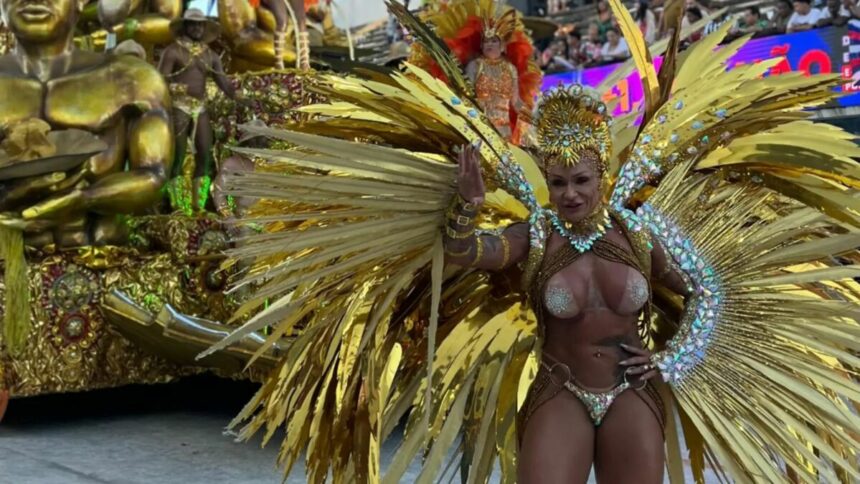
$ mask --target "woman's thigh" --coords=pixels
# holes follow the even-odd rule
[[[574,484],[587,482],[592,464],[594,452],[594,427],[581,402],[567,391],[561,391],[551,399],[540,405],[528,419],[522,436],[518,461],[518,484]]]
[[[652,398],[647,394],[629,390],[623,393],[616,399],[600,426],[596,429],[595,462],[595,472],[599,484],[617,484],[634,482],[642,484],[659,484],[663,482],[665,459],[664,443],[662,423],[658,418],[651,406],[643,400]]]

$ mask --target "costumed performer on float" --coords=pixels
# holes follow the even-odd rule
[[[456,0],[446,4],[440,4],[433,7],[423,17],[426,22],[435,27],[437,35],[441,37],[465,69],[466,74],[473,86],[476,101],[489,119],[502,135],[517,144],[527,133],[535,98],[539,92],[542,76],[539,68],[533,59],[534,47],[524,28],[520,14],[512,7],[504,7],[491,0]],[[416,44],[410,61],[445,80],[443,72],[420,44]]]

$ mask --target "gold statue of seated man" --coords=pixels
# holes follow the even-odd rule
[[[116,56],[76,50],[73,45],[74,26],[85,0],[0,0],[0,12],[16,43],[15,50],[0,59],[0,142],[14,124],[34,118],[44,120],[55,130],[74,128],[93,133],[107,145],[107,149],[74,169],[3,182],[0,186],[0,224],[24,230],[29,244],[68,246],[111,244],[123,240],[123,226],[118,221],[118,214],[146,213],[157,203],[172,161],[174,146],[172,127],[169,118],[170,101],[167,86],[156,69],[134,56]]]

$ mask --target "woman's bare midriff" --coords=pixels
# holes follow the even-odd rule
[[[632,355],[622,348],[622,344],[637,348],[641,347],[637,324],[639,312],[624,314],[616,311],[629,304],[625,281],[636,270],[623,264],[603,259],[592,253],[585,253],[568,266],[562,269],[550,280],[550,284],[560,285],[567,289],[578,303],[579,312],[576,316],[561,318],[547,310],[544,314],[545,336],[543,351],[570,368],[572,376],[582,385],[591,389],[606,389],[621,383],[624,369],[618,364]],[[605,235],[617,245],[631,250],[627,239],[616,230],[611,230]],[[549,245],[549,251],[557,250],[565,240],[554,234]]]
[[[545,321],[545,338],[543,351],[570,368],[573,377],[583,386],[593,389],[607,389],[615,386],[622,381],[623,369],[618,363],[632,356],[619,345],[624,344],[634,347],[642,347],[638,334],[636,317],[618,315],[607,309],[590,310],[586,309],[575,319],[561,320],[548,316]]]

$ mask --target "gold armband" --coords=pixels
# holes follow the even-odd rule
[[[472,249],[471,245],[465,251],[461,252],[455,252],[451,251],[446,248],[445,250],[445,254],[450,256],[453,257],[464,257],[470,254]]]
[[[464,200],[461,196],[457,195],[452,200],[452,202],[448,209],[446,214],[447,218],[457,225],[464,226],[468,226],[472,225],[477,214],[477,207],[473,204]]]
[[[481,237],[476,237],[476,252],[475,257],[471,265],[475,265],[479,263],[483,256],[483,242]]]
[[[502,261],[498,269],[504,269],[510,261],[510,255],[511,249],[509,240],[503,235],[499,235],[502,244],[503,256]]]
[[[460,232],[455,230],[450,226],[446,226],[446,234],[449,238],[453,239],[458,240],[466,239],[472,237],[475,233],[474,227],[469,230],[464,232]]]

